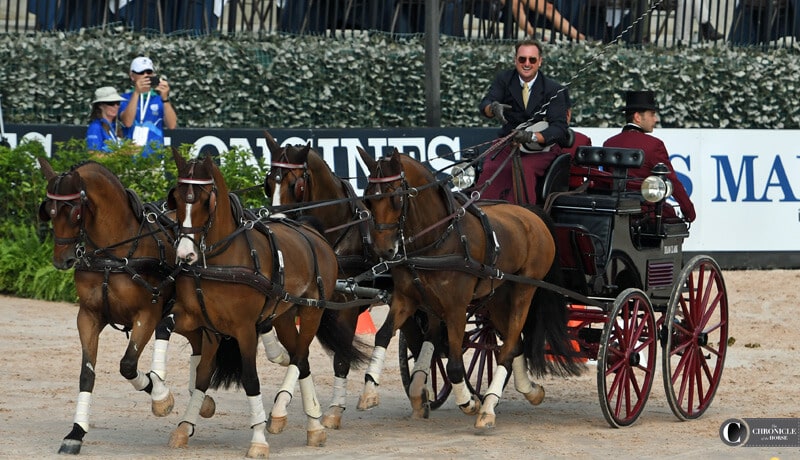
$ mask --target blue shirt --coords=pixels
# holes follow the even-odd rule
[[[91,121],[87,129],[86,139],[88,150],[93,151],[101,151],[107,153],[111,152],[110,144],[119,144],[119,140],[116,134],[117,122],[109,123],[104,117]]]
[[[134,121],[130,128],[123,126],[122,130],[125,137],[133,140],[135,131],[137,127],[148,129],[146,145],[143,147],[142,156],[147,157],[156,149],[163,147],[164,139],[163,131],[164,127],[164,106],[159,94],[152,90],[147,94],[140,95],[138,101],[134,101],[137,105],[137,109]],[[123,99],[120,106],[119,113],[124,112],[133,94],[132,89],[121,95]]]

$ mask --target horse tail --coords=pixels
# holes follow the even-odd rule
[[[237,340],[231,337],[220,339],[220,343],[215,358],[215,368],[211,376],[210,389],[217,389],[221,388],[228,389],[233,386],[237,389],[241,387],[242,369],[242,358],[240,348]]]
[[[358,339],[354,339],[353,330],[347,325],[343,321],[339,321],[339,316],[338,311],[330,309],[325,309],[316,336],[323,348],[330,352],[334,353],[336,359],[357,367],[367,363],[369,356],[365,350],[366,344],[362,342]]]
[[[579,359],[578,353],[572,348],[572,342],[567,330],[568,314],[566,298],[558,292],[545,288],[538,288],[531,302],[532,313],[528,315],[523,330],[523,345],[529,368],[533,374],[540,377],[546,373],[562,376],[580,375],[586,368]],[[553,262],[543,281],[559,286],[564,286],[563,274],[560,262],[557,244]],[[529,206],[545,223],[554,241],[556,241],[555,226],[551,217],[538,207]]]

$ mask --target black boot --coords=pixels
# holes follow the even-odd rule
[[[724,35],[716,30],[708,21],[704,23],[700,24],[700,29],[701,35],[705,41],[716,41],[724,38]]]

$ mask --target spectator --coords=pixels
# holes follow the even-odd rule
[[[535,40],[525,39],[517,43],[515,55],[515,68],[499,72],[495,77],[487,93],[478,106],[484,116],[497,119],[502,125],[497,137],[504,138],[523,123],[533,124],[529,129],[516,132],[514,137],[524,151],[536,151],[536,154],[523,155],[520,159],[523,187],[514,194],[514,182],[510,162],[492,181],[482,193],[485,198],[506,200],[518,203],[517,194],[527,203],[537,203],[536,183],[556,156],[562,152],[557,142],[563,142],[567,133],[566,106],[566,89],[555,81],[545,76],[540,70],[543,61],[541,44]],[[498,171],[510,154],[518,151],[508,142],[497,153],[487,156],[478,183],[478,189]],[[524,97],[523,91],[529,93],[527,104],[523,103]]]
[[[627,174],[631,177],[645,178],[651,175],[652,168],[659,163],[665,164],[669,170],[667,177],[673,184],[673,198],[678,202],[684,219],[690,222],[694,221],[696,217],[695,210],[687,192],[674,171],[666,148],[663,142],[654,136],[650,136],[659,120],[657,115],[658,107],[655,101],[654,91],[627,91],[626,96],[626,105],[623,110],[626,118],[626,123],[621,133],[610,138],[604,143],[604,147],[633,148],[644,150],[644,160],[641,168],[629,169]],[[672,206],[663,206],[663,217],[678,217]],[[642,181],[629,181],[629,188],[638,188]]]
[[[123,99],[113,87],[100,87],[95,92],[91,107],[90,121],[87,130],[86,139],[88,151],[95,155],[102,153],[110,153],[114,144],[118,145],[121,138],[121,130],[117,121],[117,117],[120,103]]]
[[[692,35],[692,25],[695,20],[700,24],[699,35],[706,41],[716,41],[724,38],[724,35],[718,31],[710,22],[710,14],[708,0],[678,0],[676,4],[676,17],[675,22],[676,26],[675,35],[678,40],[689,40]]]
[[[585,40],[585,35],[576,28],[564,17],[550,0],[501,0],[504,5],[509,1],[512,15],[515,19],[519,28],[525,31],[527,35],[533,37],[536,31],[534,25],[541,22],[545,24],[549,23],[554,31],[560,32],[563,36],[578,40]],[[527,14],[533,13],[531,19]],[[545,21],[537,21],[542,17]],[[546,41],[547,37],[542,39]]]
[[[169,98],[170,86],[166,78],[162,76],[158,77],[154,75],[154,66],[150,58],[142,56],[133,59],[130,68],[130,77],[133,83],[133,88],[122,95],[123,99],[120,109],[120,119],[125,137],[133,140],[135,144],[143,147],[142,156],[148,156],[156,149],[162,148],[164,144],[164,129],[174,129],[177,125],[177,116]]]

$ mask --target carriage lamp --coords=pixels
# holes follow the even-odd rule
[[[653,175],[649,176],[642,182],[641,191],[643,197],[647,202],[656,203],[665,199],[672,195],[673,189],[672,183],[666,176],[670,170],[662,163],[658,163],[651,171]]]
[[[462,190],[471,186],[474,184],[476,176],[475,168],[471,165],[461,166],[463,165],[454,165],[451,170],[452,182],[455,190]]]

